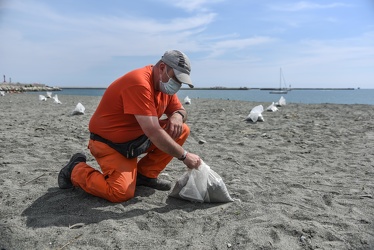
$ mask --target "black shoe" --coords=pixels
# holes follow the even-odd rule
[[[136,185],[139,186],[145,186],[159,190],[166,191],[167,191],[171,189],[171,182],[167,180],[164,180],[156,178],[149,178],[139,173],[137,173],[137,180]]]
[[[58,178],[58,184],[61,189],[68,189],[73,187],[73,185],[71,181],[71,174],[73,169],[78,163],[82,162],[86,162],[86,157],[84,154],[80,153],[75,153],[71,158],[68,164],[64,167],[63,167],[59,173]]]

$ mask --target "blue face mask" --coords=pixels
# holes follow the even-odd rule
[[[168,75],[168,74],[166,70],[166,74],[169,78],[170,79],[166,82],[162,82],[161,73],[160,76],[160,80],[159,85],[160,91],[164,93],[169,95],[173,95],[178,92],[178,91],[181,87],[181,84],[177,82],[172,78]]]

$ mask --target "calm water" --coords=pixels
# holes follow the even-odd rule
[[[287,103],[296,103],[317,104],[324,103],[347,104],[367,104],[374,105],[374,89],[337,90],[294,90],[290,91],[286,94],[270,94],[269,91],[261,90],[185,90],[183,89],[178,92],[178,97],[183,100],[187,96],[193,100],[195,98],[224,99],[261,102],[277,102],[282,95],[285,98]],[[98,96],[102,96],[105,90],[106,89],[93,89],[64,89],[61,91],[55,93],[59,95],[75,95]]]

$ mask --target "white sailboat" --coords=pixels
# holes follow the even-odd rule
[[[270,91],[269,93],[272,94],[287,94],[288,92],[287,86],[282,72],[282,70],[280,67],[280,83],[279,90]],[[283,84],[284,86],[281,85]]]

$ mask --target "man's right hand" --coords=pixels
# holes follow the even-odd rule
[[[201,159],[198,155],[188,152],[186,156],[186,159],[183,160],[183,162],[188,168],[193,169],[197,169],[201,164]]]

